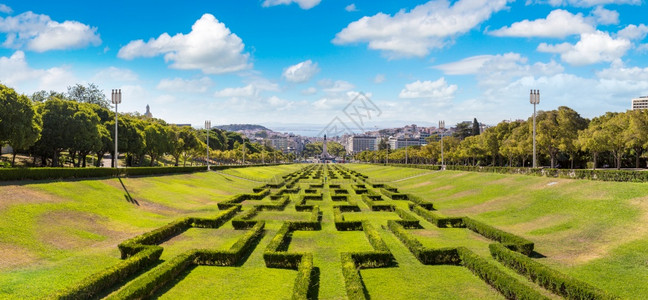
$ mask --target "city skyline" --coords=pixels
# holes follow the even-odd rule
[[[528,118],[533,112],[528,98],[530,89],[539,89],[542,95],[538,110],[551,110],[565,104],[589,118],[611,111],[630,110],[630,99],[648,94],[647,26],[642,23],[641,9],[646,5],[638,0],[461,1],[365,1],[273,0],[237,2],[199,2],[195,5],[179,6],[167,0],[149,6],[145,3],[90,3],[75,1],[60,3],[34,3],[0,0],[0,82],[27,94],[43,89],[61,91],[76,83],[96,83],[109,96],[111,89],[120,88],[124,94],[120,112],[143,112],[148,103],[154,116],[172,123],[190,123],[196,126],[208,118],[213,124],[250,123],[275,127],[308,124],[315,128],[329,124],[360,93],[366,94],[382,113],[367,124],[405,125],[414,123],[428,126],[442,119],[451,124],[475,118],[484,123],[495,124],[503,120]]]

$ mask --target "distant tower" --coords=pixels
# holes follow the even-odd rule
[[[146,109],[146,113],[144,114],[147,118],[151,118],[153,117],[151,112],[150,111],[150,107],[147,103]]]
[[[324,135],[323,148],[322,154],[321,154],[320,158],[322,161],[331,160],[334,158],[328,153],[327,148],[327,140],[326,135]]]

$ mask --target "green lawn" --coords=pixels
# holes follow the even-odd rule
[[[120,262],[117,243],[186,216],[210,217],[219,213],[217,203],[239,193],[249,193],[263,181],[301,169],[304,165],[283,165],[164,176],[78,180],[9,182],[0,185],[0,299],[40,299],[81,280],[90,274]],[[648,184],[602,182],[525,176],[448,171],[440,172],[420,169],[344,164],[349,168],[361,172],[377,182],[387,182],[405,193],[412,193],[432,202],[442,215],[469,216],[535,242],[537,252],[543,256],[538,261],[627,299],[636,299],[638,295],[648,295],[648,195]],[[396,259],[394,266],[359,271],[371,299],[503,299],[500,294],[463,266],[427,266],[420,263],[387,227],[387,221],[399,219],[395,212],[372,212],[350,187],[351,180],[336,179],[360,207],[362,212],[344,212],[345,220],[367,220],[372,223]],[[291,201],[284,211],[262,211],[252,219],[266,221],[265,234],[241,267],[200,266],[191,268],[161,290],[155,297],[167,299],[290,299],[297,271],[267,268],[263,259],[263,251],[285,221],[309,220],[310,212],[295,212],[296,195],[291,195]],[[374,250],[362,231],[336,231],[333,220],[333,206],[342,203],[331,201],[329,189],[323,188],[324,201],[307,201],[320,206],[322,214],[322,229],[318,231],[297,231],[293,233],[287,252],[312,252],[318,273],[315,289],[319,299],[346,299],[340,256],[341,252]],[[544,294],[550,294],[491,259],[487,248],[491,241],[466,229],[454,228],[440,229],[418,217],[423,228],[408,231],[425,246],[431,248],[464,246],[494,263],[503,271]],[[190,249],[203,248],[229,249],[245,232],[232,227],[229,222],[217,229],[192,228],[162,243],[164,250],[161,259],[168,260]],[[243,201],[244,209],[270,201],[267,196],[264,200]],[[308,179],[298,185],[303,189],[322,180]],[[407,210],[407,201],[384,201]]]
[[[547,257],[539,260],[544,263],[624,298],[633,298],[637,295],[648,295],[648,245],[648,229],[645,225],[648,220],[648,183],[628,183],[562,179],[530,176],[451,171],[443,171],[390,184],[402,191],[415,194],[434,203],[440,213],[451,216],[469,216],[534,241],[538,252]],[[348,167],[380,180],[382,174],[407,169],[372,165],[348,165]]]

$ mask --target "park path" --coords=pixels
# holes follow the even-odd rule
[[[419,174],[412,176],[404,178],[399,179],[391,182],[398,182],[411,179],[435,173],[440,171],[432,171],[434,172],[430,172]]]

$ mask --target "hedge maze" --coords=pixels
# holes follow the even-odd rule
[[[283,177],[283,181],[254,188],[251,193],[239,194],[219,203],[220,213],[213,217],[191,217],[180,219],[154,230],[129,239],[119,244],[122,262],[98,272],[52,297],[59,299],[86,299],[90,298],[133,299],[156,297],[174,289],[174,285],[196,266],[227,267],[240,267],[248,263],[253,252],[261,254],[265,268],[295,270],[292,293],[281,298],[304,299],[324,299],[345,297],[353,299],[383,298],[390,295],[374,294],[363,279],[363,270],[376,269],[392,270],[409,267],[394,256],[395,249],[416,258],[418,264],[430,266],[446,265],[469,270],[476,282],[483,281],[507,299],[613,299],[616,298],[588,284],[554,270],[532,258],[534,246],[533,242],[468,217],[445,216],[435,211],[433,203],[383,183],[374,183],[367,176],[338,165],[311,165]],[[226,227],[242,233],[230,247],[197,248],[188,250],[164,261],[160,259],[168,241],[181,236],[190,229],[222,230]],[[446,232],[464,230],[484,241],[479,251],[467,246],[433,247],[424,238],[431,230],[431,226]],[[394,287],[395,294],[400,289],[418,289],[415,285]],[[214,287],[216,293],[227,286]],[[456,291],[461,299],[462,291]]]

